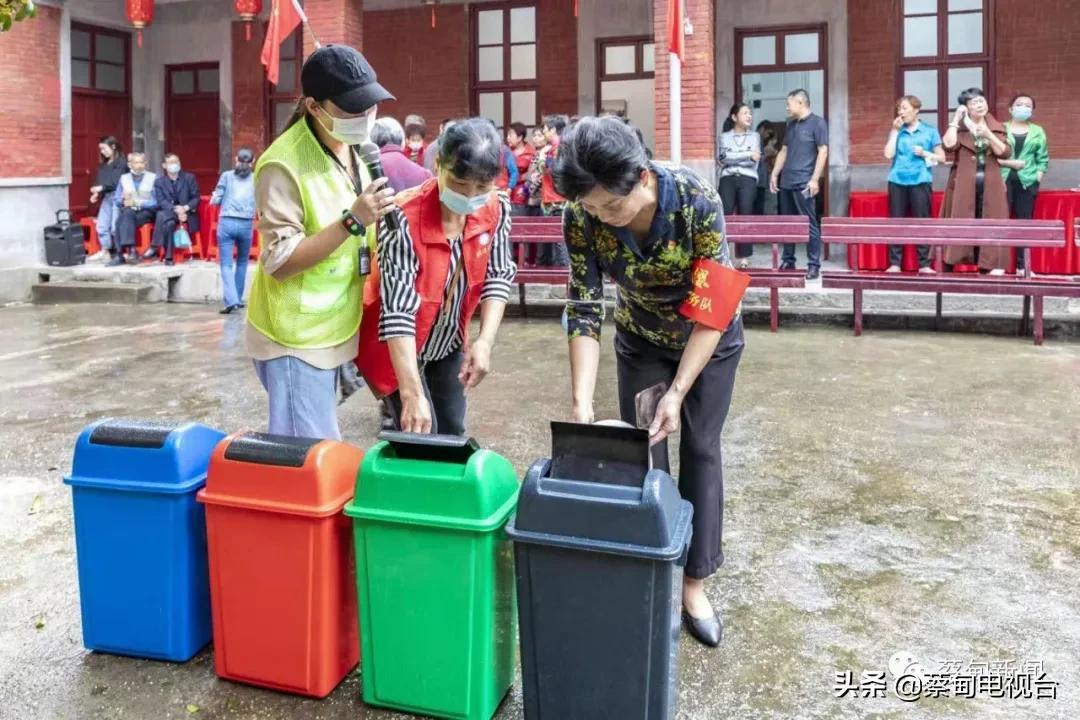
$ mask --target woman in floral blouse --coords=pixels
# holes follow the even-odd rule
[[[694,505],[693,532],[683,586],[684,619],[691,633],[702,642],[715,647],[722,638],[722,625],[704,592],[704,581],[724,562],[721,546],[723,490],[720,437],[732,396],[736,371],[744,344],[738,294],[706,298],[732,277],[745,278],[732,270],[718,195],[695,172],[681,167],[666,169],[650,163],[634,130],[616,118],[583,118],[564,135],[554,173],[557,191],[569,200],[562,219],[571,265],[567,319],[570,342],[574,421],[593,422],[593,397],[599,362],[601,324],[604,314],[602,277],[607,274],[618,286],[615,342],[620,410],[623,421],[635,423],[637,394],[660,383],[668,385],[650,429],[654,468],[669,468],[666,437],[683,426],[680,445],[680,493]]]

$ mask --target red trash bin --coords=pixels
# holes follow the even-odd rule
[[[218,677],[306,696],[326,697],[359,662],[355,571],[351,522],[341,511],[353,496],[362,450],[339,442],[239,432],[219,442],[210,461],[207,482],[197,499],[206,506],[215,666]]]

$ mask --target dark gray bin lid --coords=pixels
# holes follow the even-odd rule
[[[537,461],[526,474],[519,496],[517,511],[505,531],[517,543],[545,545],[673,562],[681,557],[689,543],[691,532],[692,505],[680,497],[676,483],[668,473],[648,468],[649,449],[647,432],[639,429],[552,422],[553,458]]]

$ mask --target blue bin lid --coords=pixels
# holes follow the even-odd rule
[[[507,527],[507,533],[514,542],[544,545],[664,561],[678,561],[688,546],[691,534],[692,505],[680,497],[676,482],[667,472],[648,468],[648,432],[639,429],[552,422],[553,458],[537,461],[527,473],[519,495],[517,511]]]
[[[199,423],[174,421],[150,421],[107,418],[91,424],[80,433],[75,446],[72,471],[63,482],[76,487],[89,487],[169,494],[189,492],[199,489],[205,482],[209,460],[216,445],[226,435],[222,432]]]

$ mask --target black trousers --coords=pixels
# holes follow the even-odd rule
[[[178,219],[173,209],[167,210],[159,210],[156,215],[152,241],[152,247],[160,249],[164,247],[166,260],[173,258],[173,244],[174,234],[178,226]]]
[[[804,197],[800,189],[791,189],[779,188],[779,215],[802,215],[808,217],[810,226],[807,250],[808,268],[819,268],[821,260],[821,239],[820,220],[817,208],[817,197]],[[784,244],[783,249],[782,263],[794,265],[796,261],[794,244]]]
[[[688,577],[702,579],[714,573],[723,563],[722,538],[723,486],[721,435],[732,397],[736,371],[744,345],[742,322],[740,318],[725,333],[717,349],[684,399],[681,420],[679,489],[682,496],[693,505],[693,531],[685,573]],[[623,421],[636,424],[635,398],[638,393],[661,382],[672,383],[683,352],[662,348],[620,329],[615,338],[620,415]],[[653,468],[670,470],[667,440],[652,447]]]
[[[155,214],[152,210],[136,209],[124,207],[120,209],[117,221],[116,237],[117,241],[113,249],[128,249],[136,246],[135,237],[137,229],[155,221]]]
[[[460,348],[441,360],[427,363],[420,367],[420,375],[425,395],[430,404],[432,416],[432,433],[460,436],[465,435],[465,418],[467,405],[463,386],[458,377],[464,356]],[[401,429],[400,421],[402,410],[402,402],[399,392],[395,392],[386,398],[395,424],[395,429]]]
[[[719,178],[718,189],[725,215],[750,215],[755,214],[755,202],[757,194],[757,180],[743,175],[729,175]],[[735,246],[735,257],[740,258],[750,257],[753,253],[753,245],[747,245],[739,244]]]
[[[889,216],[893,218],[930,218],[932,213],[932,183],[909,186],[901,185],[890,182],[888,186]],[[889,265],[900,267],[902,263],[903,251],[903,245],[889,245]],[[917,249],[920,268],[931,266],[930,245],[918,245]]]
[[[1010,212],[1015,219],[1033,219],[1035,206],[1041,184],[1037,183],[1025,189],[1020,181],[1016,172],[1011,172],[1006,183],[1008,201]],[[1018,270],[1025,269],[1024,247],[1017,247],[1016,252],[1016,266]]]

